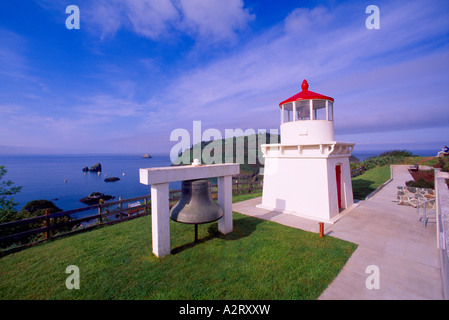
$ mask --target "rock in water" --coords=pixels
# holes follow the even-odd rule
[[[90,169],[86,166],[84,167],[83,167],[82,171],[84,172],[88,172],[89,170]]]
[[[116,198],[115,197],[110,195],[106,195],[102,193],[98,192],[92,192],[88,197],[80,199],[80,203],[81,202],[88,205],[98,204],[101,199],[105,200],[106,201],[112,199]]]
[[[101,164],[99,163],[97,163],[93,165],[89,170],[89,171],[94,172],[101,172],[102,170]]]
[[[153,158],[150,156],[151,155],[147,153],[143,155],[143,158]]]
[[[110,177],[103,180],[106,182],[111,182],[120,180],[120,178],[116,177]]]

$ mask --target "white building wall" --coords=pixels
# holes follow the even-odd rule
[[[272,210],[290,213],[321,221],[329,221],[329,193],[327,187],[328,183],[326,159],[305,158],[301,159],[295,158],[265,158],[264,185],[261,208],[262,207]]]
[[[282,144],[301,144],[320,143],[334,141],[334,125],[332,121],[322,120],[309,120],[307,121],[302,121],[286,122],[280,126],[281,134],[281,140]]]
[[[317,157],[285,156],[289,154],[285,151],[284,156],[277,154],[265,158],[264,183],[261,207],[271,210],[289,213],[323,222],[330,222],[339,214],[336,171],[336,166],[341,164],[341,208],[349,208],[353,203],[352,186],[348,155],[329,157],[325,156]]]
[[[334,218],[339,213],[340,209],[338,206],[337,181],[336,172],[336,166],[339,165],[341,166],[341,208],[343,209],[348,208],[353,205],[353,196],[351,175],[350,173],[349,156],[345,156],[341,157],[333,157],[328,159],[328,165],[327,169],[328,173],[328,184],[330,207],[330,219]]]

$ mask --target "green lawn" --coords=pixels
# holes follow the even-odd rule
[[[231,234],[224,236],[217,232],[217,222],[199,226],[199,243],[193,244],[194,226],[171,222],[171,248],[173,254],[162,258],[157,258],[152,254],[151,241],[151,217],[149,216],[52,241],[0,258],[0,299],[219,299],[316,299],[337,275],[356,248],[354,244],[330,237],[319,239],[318,235],[267,221],[234,213],[234,230]],[[68,265],[77,265],[80,271],[80,290],[68,290],[64,284],[68,276],[65,272]],[[249,196],[237,196],[235,202],[244,199]]]
[[[389,180],[391,176],[390,171],[390,165],[385,165],[387,166],[378,167],[368,170],[364,173],[354,178],[352,178],[352,182],[354,198],[362,200],[368,195],[379,187],[384,183]]]
[[[262,190],[258,190],[252,193],[237,195],[233,196],[233,203],[238,202],[239,202],[262,196]]]
[[[425,165],[433,167],[438,164],[439,164],[439,158],[437,157],[423,157],[423,160],[422,160],[418,162],[422,165]]]

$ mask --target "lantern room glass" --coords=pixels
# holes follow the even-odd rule
[[[333,121],[333,102],[328,100],[323,100],[317,99],[315,100],[301,100],[287,103],[281,106],[281,122],[283,123],[295,121],[310,120],[324,120]]]
[[[324,100],[312,100],[313,102],[312,111],[313,109],[313,120],[326,120],[327,118],[326,105],[326,101]]]
[[[291,103],[284,104],[282,107],[282,111],[283,113],[282,117],[283,121],[282,121],[283,123],[288,122],[294,121],[293,120],[293,103],[289,102]]]
[[[333,121],[333,102],[331,101],[326,101],[327,105],[328,116],[327,119],[329,121]]]
[[[296,119],[299,120],[310,120],[310,100],[299,100],[301,101],[296,101],[296,109],[297,115]]]

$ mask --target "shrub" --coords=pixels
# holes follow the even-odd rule
[[[447,160],[443,160],[443,164],[441,168],[441,170],[445,172],[449,172],[449,161]]]
[[[434,182],[432,181],[427,181],[423,178],[421,178],[416,181],[415,180],[407,181],[406,184],[407,187],[428,188],[434,189]]]
[[[361,163],[365,168],[367,170],[380,166],[389,165],[397,163],[400,159],[402,157],[386,156],[382,156],[377,157],[371,157],[365,160]]]
[[[46,200],[34,200],[27,203],[20,211],[15,213],[8,222],[13,221],[26,219],[43,215],[47,212],[49,214],[60,212],[64,210],[57,207],[53,202]],[[9,228],[0,230],[0,237],[7,236],[13,234],[24,232],[43,227],[45,224],[44,220]],[[42,239],[44,235],[41,233],[28,236],[14,242],[16,246]],[[50,218],[49,221],[50,225],[67,222],[71,221],[71,217],[66,216],[55,218]],[[55,234],[70,231],[73,226],[67,225],[52,231]],[[8,247],[12,243],[6,242],[0,244],[0,247]]]
[[[9,180],[5,181],[1,181],[7,172],[6,167],[0,164],[0,223],[5,223],[9,222],[13,220],[16,212],[14,207],[18,204],[10,197],[13,195],[21,191],[22,186],[11,186],[15,183]]]
[[[379,157],[389,156],[396,157],[409,157],[414,156],[413,153],[404,149],[405,150],[393,150],[384,152],[379,155]]]
[[[30,214],[37,216],[45,214],[45,210],[48,210],[48,213],[53,213],[60,212],[63,210],[59,208],[52,202],[47,200],[35,200],[28,202],[21,210],[21,212],[26,211]]]
[[[349,160],[351,164],[354,163],[360,163],[360,160],[356,157],[353,155],[351,155]]]
[[[400,163],[404,157],[409,157],[414,155],[406,150],[394,150],[392,151],[388,151],[384,152],[377,156],[370,157],[359,163],[353,162],[352,161],[350,165],[352,178],[364,173],[365,171],[381,166],[396,164]]]

